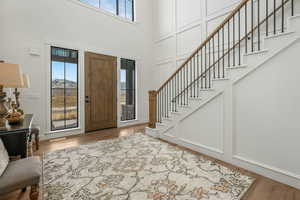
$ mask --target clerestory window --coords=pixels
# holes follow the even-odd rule
[[[85,3],[94,7],[102,9],[107,11],[124,18],[129,20],[134,21],[134,0],[78,0],[81,2]]]

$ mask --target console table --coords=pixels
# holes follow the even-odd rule
[[[2,140],[8,152],[9,156],[21,156],[21,158],[26,158],[27,156],[27,152],[28,140],[32,122],[33,120],[33,115],[31,114],[25,114],[23,122],[17,125],[8,125],[4,128],[0,128],[0,137]]]

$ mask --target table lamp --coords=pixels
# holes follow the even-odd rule
[[[16,64],[0,63],[0,127],[2,127],[6,125],[6,121],[5,118],[8,112],[5,104],[6,100],[5,101],[6,94],[3,90],[3,88],[18,88],[23,86],[23,79],[21,71],[19,65]]]

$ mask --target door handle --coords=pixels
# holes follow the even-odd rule
[[[89,98],[89,96],[85,96],[85,103],[90,103]]]

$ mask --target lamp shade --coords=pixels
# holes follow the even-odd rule
[[[23,74],[22,78],[23,76],[23,84],[21,88],[30,88],[30,85],[29,76],[25,74]]]
[[[22,87],[23,83],[23,79],[21,71],[19,65],[16,64],[0,63],[0,85],[7,88],[18,88]]]

